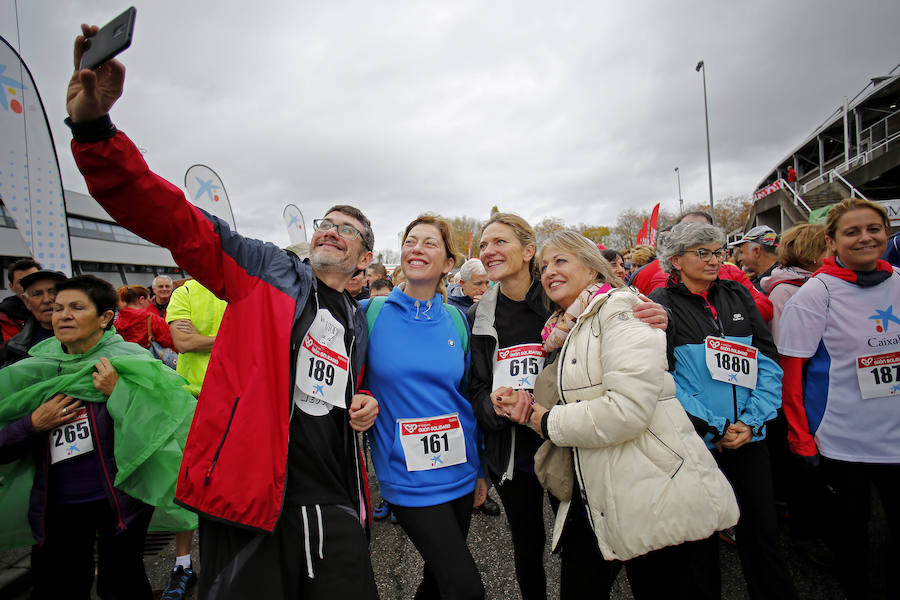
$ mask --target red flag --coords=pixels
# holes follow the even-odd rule
[[[658,221],[660,204],[659,203],[653,208],[649,222],[649,230],[648,235],[649,245],[654,246],[655,248],[656,243],[658,227]]]
[[[636,243],[637,246],[644,245],[649,245],[650,241],[649,234],[649,220],[645,219],[641,228],[637,236]]]

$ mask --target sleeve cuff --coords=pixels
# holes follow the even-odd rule
[[[73,138],[76,142],[87,143],[103,141],[114,137],[117,131],[108,114],[90,121],[74,122],[68,116],[64,122],[72,132]]]
[[[550,437],[548,429],[548,423],[550,412],[549,410],[545,412],[541,419],[541,430],[544,440],[550,440]]]

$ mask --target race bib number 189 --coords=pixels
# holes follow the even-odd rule
[[[398,419],[401,445],[403,449],[408,471],[419,471],[436,469],[464,463],[467,461],[464,433],[457,413],[421,419]]]
[[[349,361],[344,340],[344,327],[325,309],[320,309],[303,340],[298,356],[295,386],[306,396],[299,400],[345,408]]]
[[[752,389],[756,388],[758,369],[757,349],[753,346],[717,337],[710,336],[705,339],[705,352],[706,364],[713,379]]]

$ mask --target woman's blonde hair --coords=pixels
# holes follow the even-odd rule
[[[524,248],[530,244],[537,248],[536,232],[527,221],[517,214],[497,212],[490,217],[482,232],[489,226],[495,223],[501,223],[511,228],[520,244]],[[539,279],[540,275],[537,263],[537,253],[536,251],[529,263],[529,268],[533,279]]]
[[[656,251],[651,246],[645,245],[635,247],[631,254],[631,262],[637,267],[646,265],[656,259]]]
[[[411,230],[416,226],[422,224],[431,225],[435,227],[439,230],[445,249],[446,257],[453,260],[455,265],[461,264],[462,255],[456,250],[450,224],[446,219],[438,215],[426,213],[420,215],[407,226],[402,237],[402,242],[404,244]],[[446,300],[446,290],[443,277],[438,283],[436,291],[442,294]]]
[[[887,211],[882,205],[866,200],[855,198],[846,198],[832,207],[827,216],[825,227],[825,233],[829,238],[835,239],[839,219],[852,210],[865,209],[871,209],[880,215],[886,230],[890,233],[890,219]]]
[[[609,263],[603,256],[602,252],[597,248],[596,244],[582,235],[572,230],[562,230],[550,234],[543,242],[536,256],[537,261],[541,261],[541,257],[548,247],[554,247],[570,253],[577,257],[586,268],[597,271],[597,280],[609,284],[613,287],[621,287],[625,285],[613,272]],[[544,294],[545,302],[550,309],[557,308]]]
[[[781,265],[785,267],[800,267],[810,271],[820,259],[828,250],[825,238],[825,226],[818,224],[799,224],[789,229],[782,234],[780,244],[778,248],[778,254]]]

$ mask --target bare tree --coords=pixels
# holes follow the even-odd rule
[[[534,226],[537,242],[539,246],[551,234],[557,231],[566,229],[565,225],[563,220],[555,217],[546,217]]]

